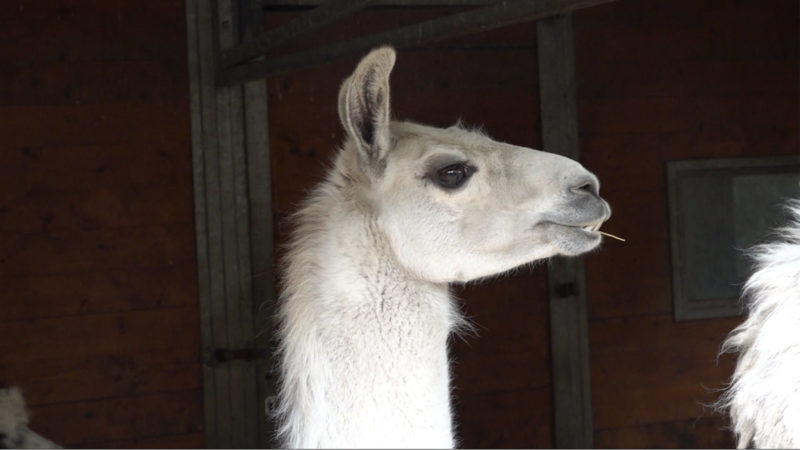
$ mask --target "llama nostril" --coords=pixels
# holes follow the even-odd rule
[[[570,190],[571,192],[579,195],[583,195],[588,194],[594,196],[599,196],[599,187],[597,181],[593,179],[584,179],[579,182],[575,184]]]

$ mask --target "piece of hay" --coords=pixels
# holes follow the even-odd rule
[[[616,236],[612,234],[597,230],[601,234],[612,238],[623,242],[625,242],[627,241],[623,238]]]

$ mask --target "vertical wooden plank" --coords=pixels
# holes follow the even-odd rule
[[[206,191],[210,188],[205,171],[214,169],[207,167],[206,158],[212,148],[216,146],[215,135],[215,97],[213,89],[213,66],[208,62],[213,51],[210,30],[211,29],[210,0],[186,1],[187,23],[187,39],[190,80],[190,97],[193,173],[198,280],[199,309],[201,314],[201,331],[204,348],[204,360],[208,360],[207,343],[214,341],[214,330],[211,311],[212,299],[219,295],[212,292],[212,288],[221,285],[218,279],[220,273],[212,270],[212,261],[220,255],[217,246],[213,244],[215,237],[218,243],[218,231],[212,230],[216,225],[208,223],[209,210],[206,199],[214,193]],[[206,445],[210,448],[219,448],[216,411],[220,408],[217,401],[215,369],[207,364],[203,365],[205,419],[204,426]]]
[[[246,339],[252,332],[249,319],[243,322],[243,310],[247,310],[250,291],[248,286],[242,284],[242,276],[249,276],[249,270],[244,274],[242,268],[249,269],[249,244],[247,222],[242,220],[242,216],[247,214],[246,188],[241,187],[247,181],[239,166],[243,166],[244,140],[243,135],[241,87],[234,86],[229,88],[217,88],[218,109],[219,163],[222,186],[222,213],[224,252],[225,292],[225,315],[220,317],[227,335],[227,345],[216,348],[239,349],[248,347]],[[239,448],[247,446],[245,442],[249,437],[251,444],[256,435],[249,436],[247,422],[254,420],[258,413],[249,406],[252,401],[244,392],[252,391],[250,398],[255,395],[250,365],[230,362],[221,365],[220,370],[226,371],[230,384],[229,390],[218,394],[228,396],[231,406],[227,419],[230,426],[230,435],[224,439],[232,447]],[[220,49],[231,48],[238,39],[236,3],[232,0],[218,0],[218,40]]]
[[[582,258],[553,258],[548,265],[548,272],[555,425],[555,445],[560,448],[592,448],[593,433],[590,382],[589,352],[584,263]],[[537,24],[537,38],[543,149],[578,160],[579,152],[573,40],[571,14],[540,20]]]
[[[266,108],[266,85],[263,81],[241,86],[220,88],[215,85],[215,56],[217,48],[229,48],[240,39],[239,27],[241,8],[253,8],[248,0],[198,0],[187,2],[187,11],[191,93],[195,204],[201,318],[204,353],[204,379],[206,439],[209,447],[236,448],[253,448],[266,445],[272,433],[263,408],[263,400],[270,391],[266,386],[268,361],[257,357],[268,353],[266,339],[256,339],[256,314],[265,294],[270,295],[272,277],[266,277],[267,283],[254,280],[253,271],[270,270],[272,265],[271,221]],[[256,229],[256,239],[251,241],[251,229]],[[247,23],[260,22],[260,16]],[[242,359],[232,355],[251,355]]]
[[[263,354],[263,359],[255,360],[256,397],[260,402],[258,406],[258,438],[261,448],[275,448],[276,444],[273,440],[275,425],[267,405],[274,404],[275,389],[271,345],[273,325],[272,320],[276,295],[274,268],[274,253],[270,157],[268,123],[268,96],[266,80],[257,80],[244,84],[244,116],[248,204],[249,208],[250,272],[252,291],[252,330],[255,334],[251,345],[255,348],[267,349]],[[240,34],[242,41],[256,36],[263,30],[263,16],[261,0],[239,0]]]
[[[276,279],[274,275],[274,255],[271,174],[267,120],[267,86],[264,80],[246,83],[245,88],[245,122],[247,129],[247,161],[250,216],[250,237],[253,310],[252,314],[255,337],[252,345],[257,348],[270,349],[273,326],[272,320],[276,298]],[[267,404],[273,404],[275,393],[275,377],[273,371],[272,351],[265,351],[255,367],[257,380],[257,396],[263,403],[259,405],[259,440],[262,448],[275,448],[276,444],[273,440],[274,423],[267,409]]]

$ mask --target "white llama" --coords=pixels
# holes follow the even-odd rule
[[[31,449],[62,448],[27,428],[29,417],[21,391],[18,387],[13,387],[6,389],[0,389],[0,449],[10,448],[23,449]]]
[[[288,250],[279,308],[281,380],[278,403],[279,435],[285,447],[451,447],[455,445],[451,413],[447,343],[449,335],[462,321],[449,293],[448,282],[464,282],[498,274],[533,261],[557,255],[576,255],[593,249],[602,241],[597,229],[610,215],[609,205],[598,196],[598,179],[575,161],[556,155],[493,141],[485,135],[456,126],[444,129],[390,120],[389,76],[395,61],[395,51],[385,46],[368,54],[340,88],[338,111],[348,137],[325,181],[318,186],[295,217],[296,228]]]
[[[738,362],[728,390],[722,397],[718,405],[729,410],[738,447],[745,448],[751,444],[758,448],[800,448],[800,201],[792,201],[788,207],[793,217],[793,223],[780,230],[780,240],[756,247],[753,252],[757,268],[746,284],[744,291],[749,311],[747,319],[734,330],[723,345],[723,351],[739,351]]]

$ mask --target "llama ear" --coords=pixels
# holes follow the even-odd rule
[[[390,47],[381,47],[371,52],[363,58],[351,76],[344,81],[339,91],[338,110],[340,118],[347,133],[356,143],[359,153],[359,160],[364,170],[374,174],[380,174],[383,160],[391,144],[389,125],[390,120],[389,77],[396,58],[395,51]]]

